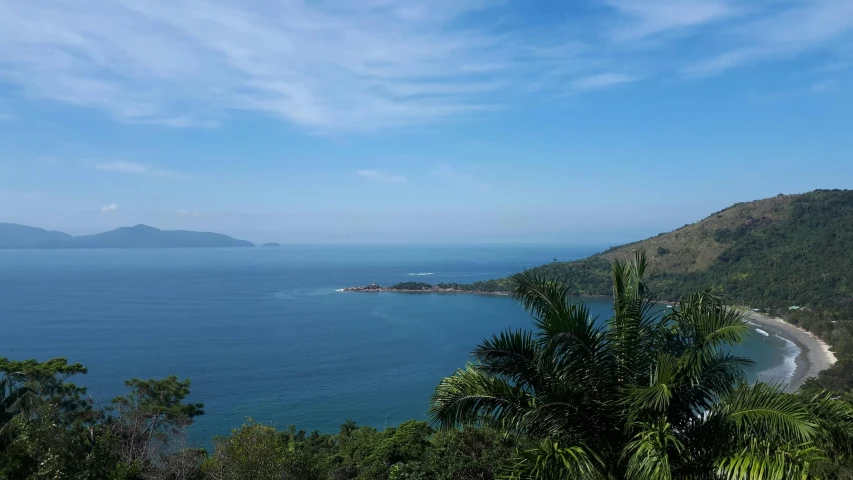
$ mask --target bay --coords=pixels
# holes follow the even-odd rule
[[[531,328],[531,319],[510,297],[454,294],[348,293],[336,289],[375,282],[385,285],[406,281],[467,283],[501,276],[552,261],[582,258],[603,248],[550,245],[380,246],[317,246],[233,249],[83,250],[0,251],[0,355],[15,359],[64,357],[89,367],[89,374],[76,379],[100,406],[126,391],[122,381],[133,377],[156,378],[174,374],[192,380],[192,400],[204,402],[206,412],[192,429],[193,439],[207,446],[212,435],[226,435],[249,417],[284,428],[292,423],[301,429],[334,432],[347,419],[381,428],[413,418],[424,419],[432,392],[439,380],[464,366],[477,342],[506,328]],[[735,351],[757,361],[750,378],[783,380],[791,375],[797,349],[780,337],[758,331]],[[584,298],[596,316],[607,318],[611,312],[609,299]]]

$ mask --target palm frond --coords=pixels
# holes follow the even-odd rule
[[[630,479],[645,480],[671,480],[673,476],[671,456],[677,457],[684,449],[682,442],[678,439],[665,417],[659,417],[656,422],[642,423],[638,425],[640,430],[626,446],[622,457],[628,459],[626,477]]]
[[[475,365],[469,364],[467,368],[458,370],[455,374],[442,380],[432,396],[431,406],[428,415],[432,422],[446,429],[459,425],[472,424],[484,419],[493,420],[513,429],[524,429],[521,418],[532,407],[533,399],[529,393],[503,379],[491,376],[477,369]]]
[[[505,478],[509,480],[563,480],[568,478],[580,480],[604,480],[604,463],[598,454],[584,445],[575,445],[568,447],[562,447],[558,442],[546,439],[534,448],[520,452],[512,473]]]
[[[632,424],[640,417],[651,414],[656,417],[667,411],[674,393],[678,389],[677,376],[678,361],[667,354],[660,354],[652,368],[652,374],[649,378],[649,385],[643,386],[629,386],[626,390],[626,396],[624,402],[628,410],[628,423]]]
[[[559,314],[568,310],[568,286],[561,282],[550,280],[533,270],[529,270],[509,276],[512,286],[511,295],[534,317],[541,320],[550,315]]]
[[[792,444],[801,444],[810,442],[815,438],[817,425],[811,418],[809,412],[797,396],[783,392],[783,385],[775,384],[757,383],[751,386],[743,384],[721,400],[711,412],[715,415],[722,415],[732,426],[734,432],[742,438],[751,438],[756,437],[776,439],[779,443]]]
[[[537,368],[538,346],[530,331],[518,330],[514,331],[505,331],[486,340],[476,347],[472,354],[475,359],[480,362],[477,369],[486,374],[512,380],[516,384],[522,384],[535,389],[541,382],[540,374]]]
[[[826,459],[819,449],[809,444],[800,444],[778,445],[770,447],[759,439],[755,439],[750,445],[742,450],[718,460],[716,466],[718,476],[727,480],[781,480],[814,478],[809,475],[810,467]]]

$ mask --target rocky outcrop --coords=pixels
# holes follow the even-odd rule
[[[484,292],[473,290],[467,290],[456,288],[448,288],[437,285],[422,284],[422,288],[407,288],[403,286],[399,286],[383,287],[376,283],[365,286],[357,286],[345,288],[341,291],[348,292],[386,292],[409,293],[457,293],[480,294],[503,295],[507,295],[507,292]]]

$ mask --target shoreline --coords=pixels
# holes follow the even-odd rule
[[[778,331],[782,336],[795,343],[800,350],[795,360],[796,367],[786,390],[794,392],[808,379],[814,377],[837,362],[837,359],[830,349],[828,344],[810,332],[789,323],[780,318],[772,317],[752,311],[747,311],[747,319],[755,324]]]
[[[822,371],[836,363],[837,359],[827,343],[810,332],[789,323],[778,317],[772,317],[746,309],[746,319],[755,324],[773,331],[796,345],[800,351],[795,358],[795,368],[786,388],[787,391],[796,391],[807,379],[815,377]],[[433,293],[486,295],[507,296],[510,292],[486,292],[448,288],[444,289],[436,287],[421,290],[397,289],[372,284],[364,287],[351,287],[339,290],[345,292]],[[663,305],[675,304],[673,301],[658,300],[654,302]],[[581,298],[606,297],[591,295],[577,295]]]

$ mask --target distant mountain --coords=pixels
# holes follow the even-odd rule
[[[185,231],[166,231],[143,225],[137,225],[133,227],[124,227],[98,234],[74,237],[65,233],[48,231],[37,228],[14,224],[0,224],[0,248],[33,248],[37,249],[88,248],[194,248],[217,247],[252,247],[253,243],[216,233]]]
[[[804,194],[779,196],[735,205],[715,213],[698,222],[655,237],[614,248],[581,260],[546,264],[535,269],[545,276],[566,282],[573,294],[607,295],[612,292],[610,266],[615,259],[628,259],[636,250],[645,250],[649,264],[646,275],[650,287],[661,298],[673,299],[682,294],[706,288],[737,303],[759,306],[815,305],[853,311],[853,190],[817,190]],[[438,285],[445,288],[456,288],[474,292],[508,291],[511,287],[507,279],[497,279],[465,285]]]
[[[280,247],[281,245],[277,243],[271,242],[272,243],[267,243],[260,245],[263,247]]]
[[[0,223],[0,249],[21,248],[40,248],[54,244],[70,241],[73,237],[65,233],[54,231],[49,231],[44,229],[22,225],[9,223]]]

